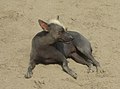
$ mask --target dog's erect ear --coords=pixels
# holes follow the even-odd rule
[[[39,24],[43,30],[48,32],[48,24],[45,22],[39,19],[38,22]]]
[[[57,20],[59,20],[59,14],[57,17]]]
[[[65,31],[68,31],[68,28],[65,28]]]

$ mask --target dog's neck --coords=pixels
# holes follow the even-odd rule
[[[47,33],[47,34],[39,39],[40,43],[40,45],[50,45],[55,43],[55,39],[50,35],[52,34]]]

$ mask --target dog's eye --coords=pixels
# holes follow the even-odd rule
[[[58,35],[60,35],[64,33],[64,31],[62,30],[58,32]]]
[[[57,33],[60,35],[64,33],[65,32],[63,28]]]

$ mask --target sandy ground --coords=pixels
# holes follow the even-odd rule
[[[0,89],[120,89],[120,0],[0,0]],[[84,35],[91,42],[93,49],[93,54],[95,59],[99,61],[102,67],[106,72],[101,74],[93,73],[87,74],[87,67],[83,65],[78,64],[71,60],[70,61],[69,65],[78,75],[78,79],[76,80],[64,72],[63,72],[61,67],[58,65],[38,65],[34,70],[34,76],[30,79],[25,79],[24,76],[28,67],[29,57],[31,46],[31,40],[35,34],[42,30],[38,24],[38,19],[42,19],[46,21],[57,16],[60,15],[60,19],[63,24],[71,30],[77,31]]]

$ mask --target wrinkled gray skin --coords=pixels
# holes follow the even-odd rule
[[[99,72],[103,72],[103,71],[100,67],[99,61],[98,63],[94,58],[92,54],[92,48],[90,42],[83,36],[77,32],[73,31],[67,31],[74,39],[68,43],[67,41],[67,43],[63,42],[57,42],[54,46],[67,58],[71,58],[76,61],[76,62],[81,64],[89,66],[88,67],[88,72],[93,72],[93,69],[92,71],[91,67],[93,64],[96,68],[96,71]]]
[[[50,64],[57,63],[61,65],[64,71],[70,75],[74,78],[76,79],[77,78],[77,74],[71,70],[68,66],[68,63],[65,56],[53,46],[53,44],[60,41],[63,42],[68,42],[72,40],[74,38],[71,35],[66,32],[65,31],[63,27],[53,23],[49,24],[48,24],[45,22],[41,20],[38,21],[40,25],[44,31],[40,32],[37,34],[35,36],[32,40],[32,47],[30,57],[30,61],[27,72],[25,76],[25,78],[31,78],[33,74],[32,71],[35,67],[36,65],[40,63],[45,64]]]

